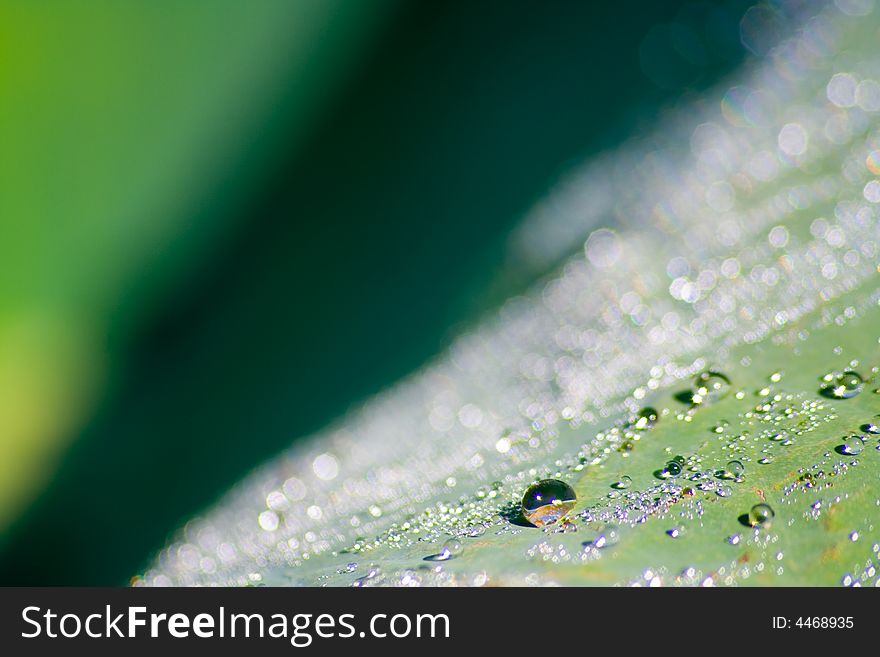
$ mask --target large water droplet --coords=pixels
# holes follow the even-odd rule
[[[770,527],[775,516],[775,513],[769,505],[762,503],[753,506],[749,513],[749,523],[754,527]]]
[[[832,383],[822,390],[828,396],[840,399],[848,399],[856,396],[864,389],[864,381],[858,373],[848,370],[839,375]]]
[[[685,462],[685,460],[682,456],[678,455],[667,462],[663,471],[663,475],[667,477],[677,477],[682,473]]]
[[[744,466],[740,461],[736,460],[732,460],[727,463],[726,469],[727,472],[734,477],[739,477],[744,471]]]
[[[842,448],[843,452],[849,455],[858,455],[863,451],[864,445],[864,441],[862,437],[856,436],[851,436],[844,441]]]
[[[694,404],[711,404],[725,397],[731,391],[731,383],[728,377],[717,371],[708,370],[698,375],[695,380],[692,400]]]
[[[544,479],[530,486],[526,491],[522,500],[522,508],[525,518],[535,526],[540,527],[554,523],[571,511],[576,501],[576,495],[571,486],[559,480],[551,479]]]
[[[639,411],[638,415],[633,427],[640,430],[649,429],[656,425],[659,417],[657,410],[651,407],[645,407]]]

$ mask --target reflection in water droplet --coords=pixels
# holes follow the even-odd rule
[[[858,455],[863,451],[864,445],[864,439],[858,436],[851,436],[845,440],[842,451],[849,455]]]
[[[581,543],[585,549],[590,549],[594,548],[599,549],[610,547],[617,544],[620,539],[619,531],[614,525],[608,525],[598,533],[595,539]]]
[[[571,511],[576,501],[576,495],[573,489],[566,483],[556,479],[545,479],[534,484],[527,489],[522,500],[522,506],[523,514],[527,520],[535,526],[540,527],[554,523]]]
[[[749,513],[749,523],[754,527],[770,527],[775,516],[775,513],[769,505],[762,503],[753,506]]]
[[[740,461],[736,460],[732,460],[728,462],[726,468],[727,472],[736,477],[740,476],[744,471],[744,466]]]
[[[639,430],[649,429],[655,426],[659,417],[657,410],[651,407],[646,407],[639,411],[637,418],[634,424],[634,427]]]
[[[708,370],[695,377],[692,400],[694,404],[711,404],[725,397],[730,391],[731,387],[731,383],[728,377],[719,372]]]
[[[460,555],[463,551],[463,546],[461,542],[458,538],[452,537],[444,543],[438,555],[438,560],[447,560]]]
[[[685,461],[683,457],[677,456],[667,462],[663,471],[666,476],[673,477],[679,476],[682,472]]]
[[[632,479],[627,475],[622,475],[619,480],[612,485],[613,488],[620,489],[625,489],[630,487],[632,483]]]
[[[864,389],[864,381],[860,375],[852,371],[846,371],[836,377],[835,381],[822,390],[825,394],[835,398],[846,399],[857,396]]]

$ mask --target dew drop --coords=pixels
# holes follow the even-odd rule
[[[554,479],[544,479],[530,486],[526,491],[522,500],[522,508],[525,518],[535,526],[540,527],[554,523],[571,511],[576,501],[576,495],[573,489],[567,483]]]
[[[659,416],[657,410],[651,407],[645,407],[639,411],[634,426],[636,429],[641,430],[653,428],[657,423]]]
[[[676,477],[680,475],[682,471],[682,464],[676,460],[673,459],[666,463],[665,467],[663,472],[670,477]]]
[[[842,451],[846,454],[851,455],[858,455],[863,451],[864,445],[864,440],[858,436],[851,436],[846,439],[842,447]]]
[[[694,404],[702,404],[713,403],[725,397],[731,391],[731,383],[728,377],[718,371],[707,370],[697,376],[694,382],[694,388],[692,400]]]
[[[864,389],[864,381],[860,375],[855,372],[848,370],[839,375],[832,383],[822,390],[828,396],[840,399],[848,399],[856,396]]]
[[[880,426],[872,422],[868,422],[863,428],[867,433],[875,434],[880,434]]]
[[[618,489],[624,489],[629,488],[632,484],[632,479],[627,475],[622,475],[619,480],[612,485],[613,488]]]
[[[583,547],[588,549],[591,548],[601,549],[613,546],[619,542],[620,538],[618,529],[612,525],[608,525],[596,535],[595,539],[582,543]]]
[[[740,461],[736,460],[732,460],[728,462],[726,468],[727,472],[735,477],[739,477],[744,471],[744,466]]]
[[[444,561],[460,555],[463,551],[463,546],[461,542],[458,538],[452,537],[445,542],[441,548],[439,555],[441,556]]]
[[[465,531],[465,536],[472,538],[478,538],[484,535],[486,531],[486,527],[482,525],[476,525],[469,528]]]
[[[754,527],[770,527],[775,516],[775,513],[769,505],[762,503],[753,506],[749,513],[749,523]]]

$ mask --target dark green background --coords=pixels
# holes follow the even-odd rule
[[[235,237],[142,321],[114,367],[113,382],[100,410],[66,456],[57,477],[11,533],[0,558],[0,581],[6,584],[122,584],[144,565],[177,526],[211,503],[252,468],[412,370],[443,349],[459,325],[472,322],[506,294],[524,289],[531,279],[503,258],[509,230],[568,168],[602,149],[611,149],[632,133],[651,129],[663,104],[707,85],[742,60],[737,23],[747,3],[647,2],[403,3],[306,144],[275,167],[243,205],[227,208],[206,198],[205,212],[228,212],[237,227]],[[650,80],[640,66],[639,47],[653,26],[672,20],[690,27],[703,49],[681,58],[669,53],[667,78]],[[236,184],[234,176],[218,183],[218,189]],[[283,129],[271,139],[286,140]]]

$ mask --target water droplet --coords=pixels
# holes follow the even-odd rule
[[[351,587],[363,587],[368,585],[371,580],[378,580],[381,578],[382,574],[380,570],[377,566],[370,566],[367,573],[363,576],[359,577],[352,582]]]
[[[460,555],[463,551],[463,546],[461,541],[456,537],[452,537],[445,541],[438,553],[430,555],[424,558],[425,561],[444,561],[452,559]]]
[[[872,422],[869,422],[863,426],[863,430],[869,433],[874,434],[880,434],[880,426]]]
[[[484,535],[486,531],[486,527],[482,525],[476,525],[469,528],[465,531],[465,536],[472,538],[478,538]]]
[[[842,451],[846,454],[851,455],[858,455],[863,451],[864,445],[864,440],[858,436],[852,436],[846,439],[842,447]]]
[[[864,381],[860,375],[855,372],[848,370],[837,376],[833,383],[823,388],[823,393],[831,397],[841,399],[846,399],[854,397],[860,393],[864,387]]]
[[[655,426],[659,417],[657,410],[651,407],[645,407],[639,411],[638,415],[634,424],[634,427],[639,430],[649,429]]]
[[[439,553],[443,560],[447,560],[460,555],[463,551],[463,546],[461,542],[458,538],[452,537],[444,543]]]
[[[762,503],[753,506],[749,513],[749,523],[754,527],[770,527],[775,516],[775,513],[769,505]]]
[[[680,537],[684,534],[684,528],[674,528],[666,531],[666,534],[670,537],[676,539]]]
[[[624,489],[629,488],[632,484],[632,479],[627,475],[622,475],[619,480],[612,485],[613,488],[618,489]]]
[[[728,497],[732,495],[732,490],[730,486],[724,485],[719,485],[715,491],[717,496],[722,497]]]
[[[682,471],[682,464],[676,460],[673,459],[666,463],[663,473],[670,477],[676,477],[680,475]]]
[[[736,460],[732,460],[728,462],[726,468],[727,472],[736,477],[740,476],[744,471],[744,466],[740,461]]]
[[[758,460],[759,465],[760,464],[765,465],[773,463],[774,459],[772,456],[768,455]]]
[[[522,500],[522,508],[525,518],[535,526],[540,527],[554,523],[571,511],[576,501],[576,495],[573,489],[566,483],[556,479],[545,479],[534,484],[527,489]]]
[[[708,370],[695,377],[694,388],[692,400],[694,404],[714,403],[727,395],[730,391],[731,387],[731,383],[728,377],[719,372]]]
[[[726,539],[727,543],[731,545],[738,545],[741,541],[741,534],[737,533],[730,536]]]
[[[609,525],[597,534],[595,539],[583,542],[582,544],[584,548],[592,548],[603,549],[614,545],[618,543],[620,539],[619,531],[615,526]]]

